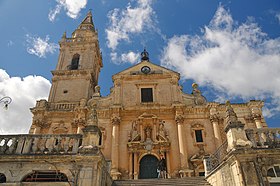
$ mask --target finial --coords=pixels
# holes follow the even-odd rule
[[[141,61],[149,61],[149,54],[146,50],[146,48],[144,48],[144,50],[141,54]]]
[[[62,38],[66,38],[66,30],[63,34]]]

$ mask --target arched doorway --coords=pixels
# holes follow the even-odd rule
[[[141,159],[139,167],[140,167],[140,171],[139,178],[142,179],[156,178],[158,177],[157,168],[158,159],[155,156],[151,155],[146,155]]]

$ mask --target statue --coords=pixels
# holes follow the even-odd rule
[[[95,85],[93,97],[100,97],[101,96],[100,91],[100,87],[98,84],[96,87]]]
[[[135,120],[132,124],[132,129],[129,134],[129,140],[130,142],[135,141],[139,141],[141,139],[140,135],[138,131],[138,124]]]
[[[146,137],[146,141],[151,139],[151,135],[152,129],[149,127],[148,126],[145,130]]]
[[[168,141],[168,134],[164,126],[165,121],[160,121],[159,126],[157,137],[157,140],[160,141]]]
[[[192,93],[195,99],[194,100],[195,104],[198,105],[203,105],[207,102],[206,101],[205,97],[201,95],[201,92],[198,88],[198,84],[194,83],[192,85],[193,90]]]

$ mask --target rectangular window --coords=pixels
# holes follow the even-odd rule
[[[195,130],[196,143],[197,142],[203,142],[202,130]]]
[[[141,102],[153,102],[153,93],[152,88],[141,88]]]

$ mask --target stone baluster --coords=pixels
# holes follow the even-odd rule
[[[0,153],[3,154],[4,154],[8,147],[7,142],[8,144],[8,138],[4,137],[5,138],[1,138],[0,141],[1,139],[0,144]]]
[[[38,149],[38,145],[39,139],[38,137],[35,137],[32,139],[29,140],[32,141],[31,145],[32,143],[31,151],[32,149],[32,153],[36,153]],[[28,146],[28,145],[29,144],[25,145]]]

